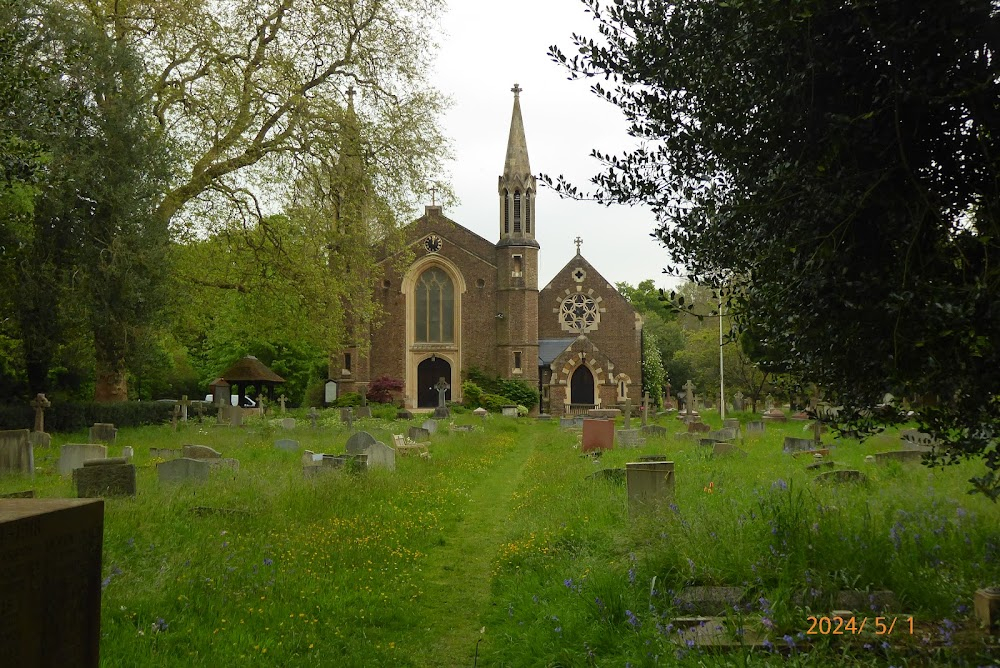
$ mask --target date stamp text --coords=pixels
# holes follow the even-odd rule
[[[811,623],[806,635],[855,635],[863,633],[867,628],[869,632],[881,636],[887,636],[896,633],[914,633],[913,617],[874,617],[834,616],[830,617],[824,616],[819,617],[809,616],[806,621]]]

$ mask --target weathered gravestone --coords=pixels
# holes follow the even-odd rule
[[[170,448],[166,448],[150,447],[149,451],[150,453],[150,457],[156,459],[171,460],[182,457],[182,452],[180,449]]]
[[[435,384],[434,388],[438,393],[438,404],[435,409],[433,414],[434,418],[443,419],[450,417],[450,411],[447,407],[446,400],[446,394],[451,387],[444,377],[440,377],[439,381]],[[503,415],[508,415],[505,411]],[[516,418],[516,409],[514,415]]]
[[[282,428],[286,430],[294,430],[296,426],[296,422],[294,418],[283,418],[280,422]]]
[[[648,423],[648,415],[650,408],[650,401],[649,394],[647,391],[643,396],[643,400],[641,410],[641,427],[646,427]]]
[[[614,422],[610,420],[585,419],[583,422],[582,443],[582,450],[584,453],[589,452],[606,450],[614,448]]]
[[[189,408],[192,402],[188,397],[188,395],[182,395],[180,402],[178,402],[181,410],[180,412],[180,416],[183,422],[186,423],[188,422],[189,412]]]
[[[89,430],[88,440],[92,443],[102,442],[108,444],[113,444],[116,440],[117,430],[113,423],[95,423]]]
[[[51,446],[51,435],[44,432],[34,431],[29,434],[29,441],[33,448],[47,448]]]
[[[280,406],[280,411],[283,415],[286,411],[286,406],[287,398],[283,393],[278,399]]]
[[[765,412],[762,416],[763,420],[767,421],[780,422],[786,422],[787,418],[784,413],[784,412],[777,408],[771,408]]]
[[[182,453],[184,458],[199,459],[218,459],[222,457],[221,453],[208,446],[191,444],[183,445]]]
[[[710,426],[700,422],[695,421],[687,423],[687,433],[707,433],[712,431]]]
[[[429,419],[424,422],[421,426],[425,430],[430,434],[436,433],[438,429],[438,424],[437,420]]]
[[[641,433],[640,429],[624,429],[616,431],[616,438],[620,446],[627,447],[639,447],[645,443],[645,439],[641,437]]]
[[[399,409],[396,414],[396,420],[408,420],[413,418],[413,414],[408,410],[404,409]]]
[[[291,439],[279,439],[274,442],[274,448],[289,452],[297,452],[299,448],[299,442]]]
[[[342,423],[347,424],[348,429],[353,429],[353,425],[354,415],[352,408],[348,407],[349,408],[341,408],[340,414],[340,418]]]
[[[336,471],[357,472],[364,472],[367,468],[367,455],[363,453],[359,454],[333,455],[324,454],[318,464],[308,465],[303,466],[303,476],[309,478]]]
[[[662,426],[658,425],[648,425],[642,428],[642,432],[647,436],[660,437],[666,437],[668,432],[666,428]]]
[[[366,448],[364,454],[367,454],[367,465],[369,469],[374,468],[383,468],[391,471],[395,471],[395,457],[396,451],[392,448],[380,442],[376,442]]]
[[[29,431],[25,429],[0,431],[0,473],[22,473],[30,475],[34,473],[34,466],[33,449],[29,439]]]
[[[83,467],[85,461],[96,459],[102,459],[107,457],[107,446],[95,444],[66,444],[61,447],[60,458],[57,469],[61,475],[69,474],[74,470]]]
[[[85,461],[83,467],[73,470],[73,481],[79,498],[92,498],[114,496],[136,496],[136,467],[128,463],[125,458],[116,457],[91,460]]]
[[[428,442],[430,439],[430,431],[421,427],[409,427],[407,437],[414,442]]]
[[[609,408],[605,409],[601,408],[594,408],[587,411],[588,416],[593,419],[613,419],[621,415],[621,411],[616,408]]]
[[[823,473],[814,478],[813,482],[823,484],[853,483],[864,484],[868,483],[868,477],[859,471],[848,469],[836,470]]]
[[[572,416],[564,416],[560,417],[560,428],[582,428],[584,419],[583,415],[576,415]]]
[[[739,419],[724,419],[723,422],[723,428],[733,429],[735,436],[739,434],[740,427],[740,423]]]
[[[830,460],[820,460],[806,466],[805,469],[808,471],[818,471],[824,469],[831,469],[835,467],[835,463]]]
[[[627,492],[630,514],[645,509],[654,509],[671,501],[674,494],[674,463],[667,461],[657,462],[638,462],[626,463]]]
[[[700,615],[727,615],[743,603],[746,595],[746,588],[737,587],[691,586],[683,588],[676,596],[675,603],[678,608],[687,614]]]
[[[44,432],[44,410],[52,405],[43,393],[38,393],[34,399],[28,404],[35,409],[33,432]]]
[[[920,450],[900,450],[898,451],[891,451],[876,453],[874,455],[875,462],[879,464],[886,464],[892,461],[903,463],[921,463],[924,456],[924,452]]]
[[[217,470],[226,469],[234,472],[239,470],[239,461],[234,458],[226,458],[221,457],[217,458],[209,458],[202,460],[209,464],[209,465],[212,470]]]
[[[746,424],[747,433],[765,433],[765,423],[762,421],[751,421]]]
[[[506,405],[501,407],[501,414],[505,417],[518,417],[517,406],[515,405]]]
[[[724,428],[723,429],[706,432],[704,438],[709,438],[721,442],[733,441],[736,437],[736,429]]]
[[[370,418],[372,417],[372,412],[371,407],[367,406],[361,406],[356,409],[355,417],[359,419]]]
[[[816,443],[811,439],[800,438],[784,436],[783,452],[789,454],[808,451],[814,449]]]
[[[739,391],[734,394],[732,403],[734,411],[743,411],[744,407],[744,398],[743,392]]]
[[[243,409],[238,406],[225,405],[220,407],[217,416],[217,424],[222,425],[228,425],[232,427],[242,427],[244,414]]]
[[[939,442],[929,434],[913,429],[908,429],[900,432],[900,436],[903,448],[908,450],[927,451],[932,450]]]
[[[473,415],[475,415],[484,419],[489,415],[488,410],[482,407],[478,407],[473,411]]]
[[[207,460],[187,458],[181,458],[159,463],[156,467],[159,483],[168,484],[192,482],[203,482],[208,480],[209,472],[211,467]]]
[[[732,456],[742,458],[747,458],[747,453],[741,449],[730,443],[721,443],[715,443],[713,450],[713,456],[718,457]]]
[[[123,446],[122,452],[122,456],[127,460],[131,460],[134,456],[134,451],[132,446]]]
[[[319,415],[315,407],[310,407],[309,412],[307,415],[310,421],[310,427],[314,429],[317,428],[317,423]]]
[[[103,501],[99,499],[13,499],[0,501],[0,563],[4,565],[0,580],[0,665],[12,668],[31,667],[97,668],[99,663],[101,601],[101,562],[103,542]]]
[[[354,455],[364,454],[368,447],[378,442],[370,433],[363,431],[359,431],[348,438],[345,449],[347,454]]]

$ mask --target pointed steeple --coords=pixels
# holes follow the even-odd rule
[[[537,191],[536,179],[531,172],[520,105],[519,95],[522,90],[516,83],[511,90],[514,94],[514,100],[506,155],[503,172],[498,181],[498,191],[500,203],[500,245],[525,245],[538,247],[535,238],[535,195]]]
[[[531,174],[525,134],[521,113],[519,94],[522,90],[516,82],[511,90],[514,94],[514,101],[505,162],[503,175],[508,178],[515,177],[523,178]]]

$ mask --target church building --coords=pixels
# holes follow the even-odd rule
[[[365,384],[383,375],[402,380],[406,408],[437,406],[438,394],[434,387],[442,377],[451,386],[446,398],[461,403],[463,372],[473,367],[501,377],[520,379],[540,389],[541,405],[530,410],[557,415],[579,413],[594,407],[612,407],[641,394],[641,353],[642,319],[624,297],[581,255],[579,236],[576,240],[576,253],[544,288],[539,289],[537,228],[547,222],[536,218],[537,182],[531,171],[519,100],[520,87],[515,84],[512,117],[504,167],[498,182],[498,241],[490,241],[445,216],[440,206],[426,206],[424,215],[404,228],[405,244],[414,259],[401,272],[392,255],[380,260],[381,275],[374,281],[375,298],[385,313],[380,325],[372,332],[369,351],[354,346],[331,354],[330,378],[338,381],[339,392],[364,391]]]

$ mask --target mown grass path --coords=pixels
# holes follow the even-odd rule
[[[525,439],[508,451],[499,462],[475,481],[469,491],[469,501],[459,521],[449,526],[443,537],[445,544],[432,550],[423,567],[424,592],[419,605],[421,621],[406,644],[414,649],[413,660],[417,665],[434,666],[472,666],[482,626],[481,619],[490,598],[491,564],[504,540],[514,492],[535,446],[535,439]]]

